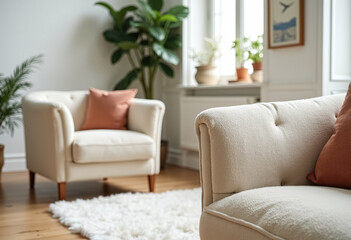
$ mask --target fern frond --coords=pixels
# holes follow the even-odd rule
[[[26,90],[33,85],[25,79],[33,72],[33,68],[36,68],[42,61],[43,55],[37,55],[26,60],[20,65],[16,67],[11,76],[7,77],[3,77],[3,74],[0,73],[0,134],[7,132],[11,133],[13,136],[14,129],[20,125],[21,121],[21,116],[20,118],[21,108],[20,100],[21,96],[21,91]]]

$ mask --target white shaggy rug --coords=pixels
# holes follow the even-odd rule
[[[50,210],[53,214],[53,217],[58,218],[61,223],[69,227],[72,232],[80,234],[92,240],[142,240],[146,239],[161,240],[195,240],[199,239],[199,222],[201,211],[201,192],[200,188],[189,190],[184,190],[170,191],[162,193],[128,193],[118,194],[106,197],[100,197],[89,200],[84,200],[78,199],[72,202],[64,201],[60,201],[50,204]]]

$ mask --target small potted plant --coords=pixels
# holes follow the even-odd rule
[[[217,71],[217,67],[214,64],[215,59],[220,56],[219,52],[220,38],[205,38],[204,40],[205,44],[205,48],[201,51],[197,51],[193,48],[192,58],[197,64],[196,68],[198,72],[194,75],[196,80],[199,84],[216,85],[220,77]]]
[[[250,45],[249,40],[247,37],[239,38],[238,38],[234,41],[233,42],[232,48],[235,49],[235,54],[237,62],[237,66],[236,70],[237,76],[237,81],[246,82],[251,82],[250,76],[249,76],[248,72],[248,68],[245,67],[245,64],[248,59],[249,43]]]
[[[263,48],[263,35],[259,35],[256,40],[252,41],[251,40],[250,48],[248,52],[248,60],[249,58],[252,62],[253,70],[254,71],[251,75],[251,77],[253,81],[262,82],[263,78],[262,68]]]
[[[26,79],[32,71],[32,67],[41,62],[42,57],[43,56],[39,55],[28,59],[19,66],[17,66],[12,75],[13,76],[5,77],[0,73],[0,135],[7,133],[13,135],[15,127],[18,127],[21,122],[21,102],[20,104],[22,92],[32,86],[31,85],[30,81],[26,81]],[[1,174],[2,168],[4,164],[4,145],[0,143],[0,182],[1,180]]]

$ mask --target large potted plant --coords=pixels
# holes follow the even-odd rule
[[[262,82],[263,78],[262,68],[263,48],[263,35],[259,35],[256,40],[251,41],[249,50],[248,51],[248,59],[252,61],[253,70],[253,74],[252,72],[251,77],[253,81]]]
[[[4,77],[0,72],[0,135],[7,133],[13,135],[15,128],[18,127],[21,122],[21,98],[23,91],[31,87],[31,83],[28,81],[26,79],[32,71],[33,67],[41,62],[42,56],[38,55],[39,56],[32,57],[25,61],[19,66],[16,67],[12,75],[8,77]],[[0,182],[1,180],[1,176],[2,168],[4,164],[4,145],[0,143]]]
[[[146,98],[151,100],[154,96],[153,92],[156,74],[159,68],[167,77],[174,77],[174,72],[171,65],[178,65],[179,59],[175,51],[181,46],[181,36],[178,30],[182,22],[188,15],[189,11],[187,7],[180,5],[175,6],[165,11],[162,11],[163,5],[163,0],[149,0],[147,1],[137,0],[138,5],[130,5],[117,10],[105,2],[97,2],[96,4],[102,6],[108,10],[113,20],[113,26],[102,34],[108,42],[115,44],[116,48],[111,57],[111,63],[115,64],[119,62],[123,56],[127,57],[130,64],[130,70],[115,86],[114,90],[126,89],[135,80],[139,80]]]
[[[219,52],[220,38],[204,38],[205,46],[203,50],[197,51],[193,48],[192,58],[197,64],[196,68],[197,70],[195,77],[196,81],[200,84],[213,85],[217,84],[220,77],[218,73],[217,68],[214,64],[215,59],[219,57]]]
[[[121,60],[123,56],[127,57],[130,64],[130,71],[121,79],[117,83],[113,89],[120,90],[128,88],[133,81],[138,80],[143,90],[145,98],[150,99],[154,99],[154,87],[156,74],[159,68],[167,76],[172,78],[175,75],[171,65],[178,65],[179,61],[176,50],[180,48],[182,44],[179,29],[183,20],[188,16],[189,10],[187,7],[180,5],[175,6],[165,11],[162,11],[163,5],[163,0],[149,0],[147,1],[137,0],[138,5],[130,5],[117,10],[110,5],[104,2],[97,2],[96,5],[102,6],[108,10],[113,22],[112,28],[106,30],[103,34],[105,40],[115,45],[116,49],[111,56],[111,64],[117,64]],[[162,139],[161,144],[161,168],[165,167],[168,149],[168,142]]]
[[[235,54],[237,62],[237,66],[236,70],[237,76],[237,81],[246,82],[252,82],[248,73],[248,69],[245,66],[246,61],[248,60],[249,40],[246,36],[242,38],[238,38],[233,41],[233,43],[232,48],[235,49]]]

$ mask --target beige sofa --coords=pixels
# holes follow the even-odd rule
[[[58,183],[58,189],[59,199],[65,199],[66,182],[110,177],[136,175],[148,175],[150,191],[154,191],[155,176],[160,170],[160,148],[162,123],[165,107],[163,103],[157,100],[133,99],[128,112],[128,130],[114,130],[104,129],[80,131],[85,117],[88,95],[88,91],[42,91],[28,94],[22,99],[23,116],[25,131],[26,155],[27,167],[30,172],[30,187],[34,188],[34,178],[36,173],[46,177]]]
[[[245,240],[268,239],[309,239],[313,240],[330,239],[351,239],[351,190],[320,186],[312,186],[306,179],[307,174],[313,171],[315,163],[322,148],[333,132],[333,126],[344,99],[344,95],[335,95],[317,98],[295,101],[271,103],[264,103],[232,107],[216,108],[204,111],[197,117],[196,126],[199,141],[201,181],[202,187],[202,203],[203,207],[200,224],[200,235],[202,240],[218,239]]]

